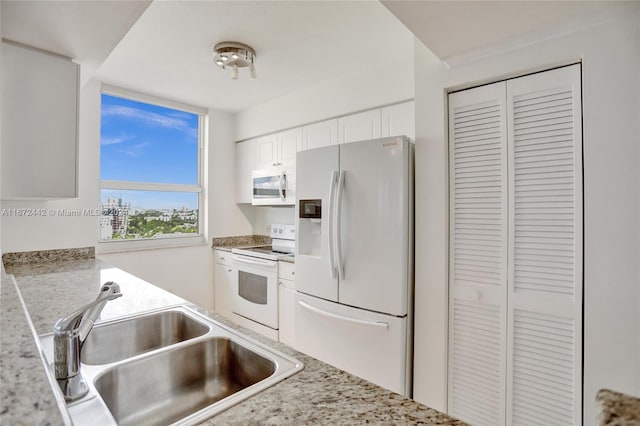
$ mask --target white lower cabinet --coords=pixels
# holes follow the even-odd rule
[[[284,262],[279,262],[279,341],[290,346],[295,348],[295,340],[294,335],[295,329],[294,324],[295,318],[294,314],[295,304],[295,264]]]
[[[214,255],[215,256],[214,277],[214,294],[215,300],[214,302],[215,312],[229,319],[233,319],[231,304],[232,304],[232,285],[234,273],[234,269],[231,265],[231,253],[223,250],[215,250]]]

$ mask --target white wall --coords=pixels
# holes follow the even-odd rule
[[[446,373],[442,372],[446,351],[446,314],[434,304],[441,303],[447,292],[446,265],[446,237],[437,229],[446,223],[447,197],[446,130],[443,124],[446,105],[445,89],[494,80],[575,60],[583,60],[584,220],[584,329],[584,424],[595,424],[595,393],[605,387],[640,396],[640,271],[637,263],[640,258],[640,177],[638,165],[640,154],[640,59],[639,17],[633,14],[618,20],[556,37],[546,37],[540,41],[450,67],[439,65],[423,46],[416,46],[416,129],[417,209],[423,209],[424,214],[416,213],[416,236],[416,353],[415,399],[436,408],[445,409]]]
[[[416,111],[415,182],[415,270],[414,357],[414,398],[433,408],[446,412],[447,360],[448,270],[448,147],[446,141],[446,127],[444,81],[447,69],[434,54],[416,39],[415,48],[416,76],[416,88],[415,107]]]
[[[259,235],[269,235],[271,224],[276,224],[295,225],[295,207],[291,206],[285,207],[265,207],[256,206],[254,208],[256,213],[255,216],[255,220],[253,224],[253,233]]]
[[[235,132],[236,140],[241,140],[297,126],[409,99],[414,98],[413,65],[410,61],[388,63],[349,74],[311,86],[303,90],[288,94],[274,100],[238,113],[235,117]]]
[[[236,205],[235,158],[235,151],[233,121],[233,115],[221,111],[209,110],[209,138],[207,158],[207,166],[208,198],[207,202],[209,227],[208,232],[209,237],[213,237],[251,234],[255,213],[247,206],[240,206]]]
[[[200,306],[211,311],[214,311],[214,289],[213,285],[214,269],[213,253],[208,244],[199,246],[185,247],[103,254],[97,255],[101,259],[147,281]]]

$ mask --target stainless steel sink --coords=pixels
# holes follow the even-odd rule
[[[198,423],[302,370],[304,366],[299,361],[252,340],[184,305],[168,309],[98,324],[94,327],[92,339],[87,340],[81,356],[81,371],[90,389],[87,396],[65,405],[74,424],[129,425],[189,425]],[[53,376],[53,334],[40,336],[42,351]]]
[[[95,327],[89,335],[82,349],[81,356],[82,363],[90,365],[108,364],[163,347],[204,335],[210,330],[209,326],[198,321],[179,311],[171,310],[128,319],[119,320]]]
[[[95,388],[106,404],[119,425],[163,425],[170,424],[260,381],[272,375],[276,369],[276,364],[271,360],[267,359],[227,338],[212,338],[176,350],[162,353],[121,365],[109,370],[95,380]]]

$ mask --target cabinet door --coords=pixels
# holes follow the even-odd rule
[[[256,169],[267,169],[276,166],[278,162],[277,159],[278,151],[276,146],[277,144],[276,135],[268,135],[256,139]]]
[[[296,156],[299,147],[302,147],[302,128],[295,128],[277,134],[277,148],[278,152],[277,159],[277,165],[291,167],[295,168]]]
[[[303,139],[302,150],[312,149],[337,144],[338,138],[338,119],[332,119],[302,127],[303,129]]]
[[[236,203],[252,203],[252,173],[255,168],[256,170],[256,139],[235,144],[236,146]]]
[[[450,270],[449,323],[449,414],[475,425],[505,425],[506,315],[507,291],[507,183],[506,84],[502,82],[451,94],[449,100],[450,168]]]
[[[582,376],[582,178],[581,91],[580,65],[574,65],[507,81],[507,111],[509,151],[509,253],[508,334],[507,381],[507,424],[581,424]]]
[[[379,108],[374,110],[366,111],[359,113],[346,116],[338,119],[338,139],[339,143],[347,143],[356,141],[373,139],[381,137],[381,112]]]
[[[295,319],[295,297],[296,293],[293,287],[295,284],[285,282],[288,280],[280,280],[279,289],[279,341],[290,346],[295,348],[295,341],[294,337],[295,331],[294,323]]]
[[[216,313],[224,316],[227,318],[232,319],[232,286],[235,270],[230,266],[222,264],[216,263],[214,268],[215,278],[215,304],[214,304]]]
[[[384,137],[405,135],[415,141],[415,101],[410,101],[386,107],[381,109],[382,125],[381,135]]]
[[[77,196],[77,177],[78,89],[79,67],[69,59],[29,48],[3,43],[3,70],[1,173],[3,199],[69,198]]]

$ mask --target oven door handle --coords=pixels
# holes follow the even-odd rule
[[[263,266],[273,268],[277,266],[277,262],[269,261],[255,260],[251,260],[244,258],[234,256],[232,259],[236,261]]]

